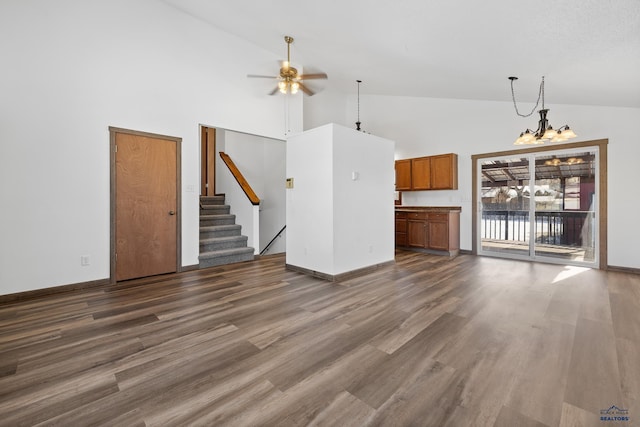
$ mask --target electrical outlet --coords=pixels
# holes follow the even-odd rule
[[[84,266],[89,266],[90,264],[90,256],[88,255],[85,255],[81,256],[81,265]]]

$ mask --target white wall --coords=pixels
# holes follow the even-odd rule
[[[333,124],[329,124],[287,138],[287,177],[294,179],[294,189],[287,189],[287,251],[286,262],[291,265],[326,274],[335,275],[393,260],[394,256],[393,172],[393,141],[358,132],[352,129]]]
[[[220,149],[229,155],[260,199],[259,232],[259,244],[255,248],[259,254],[269,242],[285,224],[286,217],[285,212],[285,141],[237,132],[219,129],[215,137],[223,136],[224,142]],[[215,187],[218,193],[226,193],[230,191],[229,186],[239,186],[235,180],[230,181],[225,180]],[[285,248],[285,239],[279,238],[269,250],[269,254],[284,252]],[[228,169],[217,155],[216,160],[216,171]],[[231,214],[240,206],[231,205]],[[245,224],[238,222],[242,227],[245,235]]]
[[[286,145],[285,141],[270,139],[263,139],[263,163],[265,172],[263,176],[263,196],[261,200],[260,213],[260,251],[264,250],[266,246],[286,224],[286,191],[285,187],[286,173]],[[265,255],[286,252],[286,228],[284,233],[274,242]]]
[[[184,266],[198,264],[198,235],[199,123],[277,138],[285,136],[284,97],[267,96],[263,83],[245,78],[259,64],[278,60],[276,56],[208,25],[156,0],[86,2],[81,0],[8,0],[0,3],[0,45],[3,67],[0,83],[0,195],[0,294],[102,279],[109,277],[109,125],[125,128],[182,137],[182,262]],[[302,100],[293,101],[292,128],[302,129]],[[84,267],[80,264],[81,255],[90,255],[91,265]]]
[[[459,189],[454,191],[403,192],[403,205],[461,206],[461,249],[472,250],[472,230],[471,200],[472,196],[471,155],[514,149],[513,142],[523,129],[537,127],[537,114],[528,118],[520,118],[515,114],[512,103],[480,101],[360,95],[361,111],[365,107],[367,120],[362,125],[369,133],[396,140],[396,159],[453,152],[459,155]],[[636,256],[632,245],[640,239],[640,230],[635,222],[640,205],[640,201],[633,192],[634,184],[640,181],[640,170],[636,164],[640,154],[636,128],[640,120],[640,109],[591,106],[550,105],[549,120],[554,127],[569,124],[578,135],[573,141],[584,141],[609,138],[608,195],[608,264],[640,269],[640,258]],[[347,111],[355,111],[356,96],[350,96]],[[530,111],[532,105],[522,104],[520,109]]]
[[[333,124],[334,135],[333,166],[333,174],[334,260],[334,275],[393,260],[395,255],[394,182],[394,142],[389,140],[359,132],[354,129]]]
[[[347,95],[343,93],[327,89],[319,91],[315,95],[303,98],[304,106],[304,130],[309,130],[331,123],[336,123],[350,126],[344,122],[347,115]],[[322,84],[321,80],[318,85]],[[355,128],[355,124],[351,127]],[[352,121],[355,123],[355,119]]]
[[[294,178],[294,188],[286,190],[286,219],[287,224],[286,247],[286,263],[315,271],[328,272],[333,271],[333,171],[331,166],[333,159],[332,128],[330,124],[288,138],[286,152],[286,178]]]
[[[260,232],[259,215],[259,206],[253,205],[244,192],[229,169],[223,164],[219,175],[220,179],[216,184],[216,188],[222,188],[225,195],[225,203],[231,207],[230,213],[235,215],[235,223],[241,226],[241,234],[247,237],[247,246],[254,248],[254,254],[259,254],[259,236]]]

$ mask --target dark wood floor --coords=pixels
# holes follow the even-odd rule
[[[640,426],[640,276],[619,273],[462,255],[454,259],[399,251],[395,264],[358,278],[332,283],[284,270],[284,258],[278,255],[255,262],[121,283],[108,289],[80,291],[0,306],[0,425],[123,426],[211,425],[460,426]],[[613,405],[628,411],[629,422],[600,422],[601,412]]]

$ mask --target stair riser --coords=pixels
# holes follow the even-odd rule
[[[202,197],[201,195],[200,199],[200,203],[203,205],[224,205],[225,200],[224,196],[208,196]]]
[[[201,218],[200,221],[200,227],[205,226],[205,227],[209,226],[226,225],[234,225],[235,223],[235,218],[224,218],[208,219],[210,218],[205,219]]]
[[[245,238],[230,240],[232,241],[210,242],[200,244],[200,253],[235,248],[243,247],[247,247],[247,236],[241,236]]]
[[[254,260],[254,253],[248,253],[246,254],[241,254],[226,256],[204,259],[200,261],[199,266],[200,268],[204,268],[234,263],[241,262],[250,261]]]
[[[235,229],[222,230],[210,231],[200,231],[200,239],[206,239],[222,237],[241,236],[241,228]]]
[[[214,205],[210,206],[204,207],[200,209],[200,215],[214,215],[229,214],[230,212],[230,207],[227,205],[212,206]]]

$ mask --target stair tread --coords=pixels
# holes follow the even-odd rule
[[[250,254],[254,254],[254,248],[250,247],[242,247],[240,248],[234,248],[224,249],[213,251],[204,252],[199,255],[199,259],[205,259],[209,258],[226,256],[230,255],[245,254],[243,253]]]
[[[202,208],[209,209],[219,209],[226,208],[230,207],[230,205],[222,204],[204,204],[203,203]]]
[[[208,238],[204,239],[200,239],[200,243],[206,243],[221,242],[239,240],[248,240],[247,236],[239,235],[235,236],[225,236]]]
[[[218,205],[224,205],[225,201],[225,200],[224,196],[201,196],[200,199],[200,204],[203,205],[207,206]]]
[[[226,220],[235,219],[236,217],[235,215],[231,214],[222,214],[218,215],[200,215],[200,219],[209,220],[223,219]]]
[[[200,227],[200,230],[212,231],[219,230],[225,230],[232,229],[241,228],[241,224],[224,224],[222,225],[216,225],[204,226]]]
[[[229,224],[225,225],[205,226],[200,227],[200,236],[211,235],[210,237],[234,236],[240,236],[242,230],[241,226],[237,224]]]

